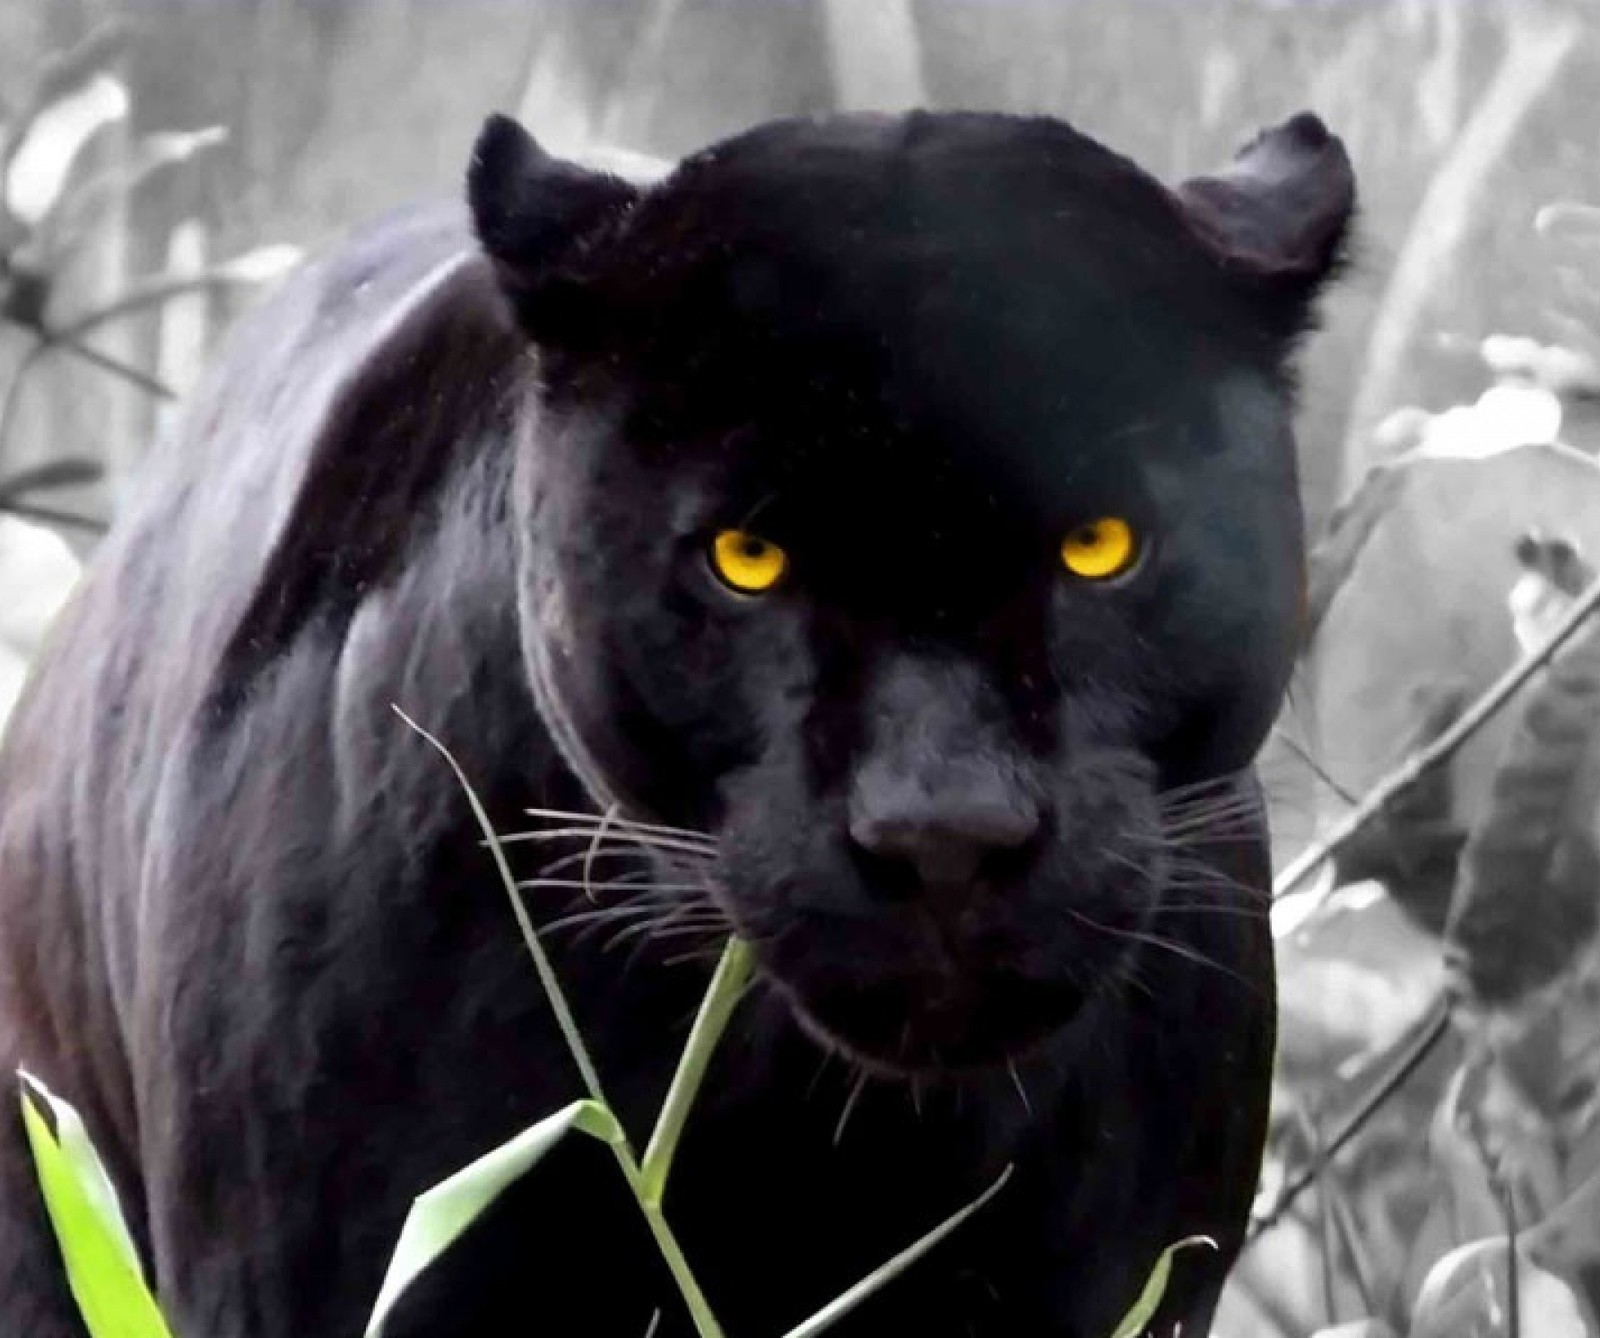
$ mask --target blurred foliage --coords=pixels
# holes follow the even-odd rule
[[[767,117],[853,105],[979,106],[1060,114],[1172,179],[1217,165],[1258,126],[1309,104],[1346,138],[1361,176],[1364,228],[1350,279],[1328,305],[1328,331],[1309,347],[1303,441],[1309,510],[1315,523],[1329,510],[1345,473],[1341,453],[1364,448],[1367,426],[1350,424],[1378,317],[1394,307],[1390,278],[1440,174],[1453,173],[1457,240],[1423,267],[1439,275],[1401,326],[1402,348],[1379,372],[1397,400],[1439,407],[1462,399],[1478,379],[1477,343],[1496,330],[1564,338],[1548,311],[1557,280],[1530,233],[1531,201],[1571,198],[1596,172],[1600,149],[1590,134],[1600,77],[1600,25],[1583,22],[1535,88],[1512,88],[1511,115],[1481,116],[1482,103],[1518,80],[1514,53],[1593,14],[1593,0],[914,0],[869,5],[843,0],[349,0],[162,0],[25,0],[0,17],[0,49],[14,26],[19,53],[53,30],[58,44],[108,15],[125,15],[143,34],[126,60],[133,134],[223,123],[231,135],[200,167],[144,193],[130,206],[125,251],[134,270],[158,269],[180,220],[200,219],[221,254],[271,238],[318,246],[361,217],[419,195],[455,190],[477,122],[490,109],[516,110],[557,150],[602,140],[672,156]],[[215,300],[213,335],[240,309],[241,299]],[[136,327],[136,345],[158,338],[149,322]]]
[[[1316,1210],[1298,1221],[1301,1252],[1315,1255],[1324,1319],[1367,1313],[1409,1338],[1511,1334],[1554,1335],[1593,1338],[1600,1295],[1600,935],[1600,622],[1583,622],[1494,719],[1335,856],[1333,907],[1284,944],[1287,1055],[1321,1032],[1349,1028],[1349,989],[1305,1000],[1305,956],[1323,973],[1410,945],[1404,974],[1417,986],[1354,1053],[1382,1052],[1425,998],[1449,997],[1454,1035],[1440,1054],[1369,1124],[1348,1156],[1318,1184]],[[1336,516],[1313,562],[1313,638],[1305,665],[1312,749],[1322,765],[1325,820],[1452,725],[1518,657],[1534,653],[1593,591],[1600,543],[1600,465],[1583,430],[1598,389],[1600,212],[1571,203],[1539,211],[1529,226],[1556,278],[1551,314],[1568,336],[1560,346],[1498,335],[1482,342],[1480,375],[1490,383],[1474,401],[1434,414],[1412,409],[1394,415],[1379,435],[1377,462]],[[1285,1071],[1284,1113],[1347,1104],[1350,1095],[1306,1067]],[[1315,1118],[1298,1141],[1282,1128],[1273,1157],[1284,1167],[1316,1156]],[[1369,932],[1331,942],[1331,926],[1366,916]],[[1271,1285],[1246,1267],[1239,1288]]]
[[[278,276],[299,259],[296,247],[260,246],[227,262],[184,273],[160,273],[132,281],[87,310],[73,310],[58,298],[78,257],[119,224],[130,200],[149,184],[226,140],[224,128],[146,133],[126,143],[107,163],[81,170],[96,139],[129,116],[129,90],[117,71],[132,42],[128,25],[112,19],[91,30],[80,42],[45,59],[25,97],[0,125],[0,334],[18,336],[24,345],[0,391],[0,467],[7,463],[6,444],[26,378],[45,354],[60,351],[153,397],[172,398],[174,392],[155,376],[96,347],[89,339],[100,328],[194,292],[232,285],[253,285]],[[97,522],[37,501],[37,491],[95,484],[103,471],[99,460],[53,454],[40,463],[0,478],[0,510],[95,530]]]

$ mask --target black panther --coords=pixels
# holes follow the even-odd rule
[[[397,705],[446,742],[503,830],[617,1108],[642,1141],[725,933],[747,937],[759,967],[689,1125],[666,1208],[730,1338],[778,1335],[1015,1168],[1003,1190],[943,1245],[838,1326],[838,1334],[1104,1338],[1167,1243],[1202,1232],[1219,1246],[1182,1255],[1153,1331],[1202,1335],[1241,1239],[1260,1158],[1275,1032],[1265,829],[1250,762],[1281,701],[1303,615],[1302,533],[1291,426],[1294,354],[1342,252],[1355,190],[1343,147],[1309,114],[1262,134],[1224,171],[1170,188],[1057,119],[921,113],[776,121],[710,147],[642,185],[550,157],[513,121],[488,122],[469,168],[466,200],[395,213],[297,276],[246,322],[94,561],[18,709],[0,764],[0,1071],[28,1067],[80,1108],[110,1165],[153,1282],[182,1338],[358,1335],[413,1196],[581,1092],[463,794]],[[686,1334],[689,1323],[604,1149],[579,1140],[512,1190],[405,1299],[390,1335]],[[0,1331],[63,1338],[78,1330],[17,1121],[0,1120]]]

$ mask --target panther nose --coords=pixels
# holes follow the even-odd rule
[[[848,830],[854,843],[869,854],[910,865],[922,887],[962,887],[970,884],[1000,855],[1025,847],[1042,825],[1038,806],[1021,796],[954,794],[945,797],[909,796],[867,810],[854,804]]]

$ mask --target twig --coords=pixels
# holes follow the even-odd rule
[[[1505,1159],[1490,1147],[1489,1135],[1479,1113],[1475,1111],[1466,1124],[1469,1139],[1491,1193],[1505,1231],[1507,1304],[1508,1321],[1506,1338],[1519,1338],[1521,1333],[1518,1223],[1513,1186],[1506,1170]]]
[[[1307,747],[1292,736],[1287,730],[1274,726],[1271,733],[1312,774],[1313,778],[1346,804],[1353,806],[1359,802],[1356,796],[1333,777],[1315,758]]]
[[[1520,1271],[1518,1255],[1518,1222],[1514,1189],[1509,1179],[1503,1173],[1498,1176],[1501,1206],[1507,1237],[1507,1282],[1508,1338],[1521,1338],[1520,1285]]]
[[[116,375],[157,398],[173,400],[177,396],[172,389],[151,375],[76,340],[67,338],[62,332],[22,327],[35,336],[33,343],[21,357],[8,382],[0,402],[0,444],[4,443],[10,431],[25,379],[41,357],[52,350],[59,349],[70,352],[109,374]]]
[[[1557,628],[1543,643],[1505,671],[1459,719],[1427,746],[1414,753],[1380,781],[1353,810],[1346,814],[1328,835],[1301,852],[1274,878],[1273,899],[1285,896],[1332,858],[1346,842],[1427,772],[1444,762],[1506,705],[1510,698],[1558,652],[1600,605],[1600,578],[1586,588]]]
[[[1340,1241],[1350,1261],[1350,1274],[1361,1303],[1361,1313],[1365,1315],[1378,1315],[1379,1305],[1371,1280],[1375,1275],[1370,1254],[1357,1227],[1347,1196],[1342,1192],[1324,1196],[1329,1198],[1333,1221]]]
[[[175,400],[178,393],[153,375],[80,342],[60,336],[47,336],[46,345],[69,352],[99,369],[126,381],[156,398]]]
[[[20,326],[36,339],[19,364],[0,403],[0,443],[4,438],[24,376],[39,357],[54,348],[66,349],[108,373],[122,377],[157,398],[176,399],[178,394],[161,380],[81,342],[82,337],[105,324],[198,291],[235,286],[249,282],[218,269],[195,275],[164,276],[125,293],[119,298],[58,328]]]
[[[129,317],[148,307],[160,306],[182,297],[207,291],[251,286],[256,280],[229,273],[224,266],[190,274],[164,274],[137,283],[106,304],[59,327],[45,329],[40,332],[51,342],[75,341],[107,324]]]
[[[1380,1107],[1420,1068],[1449,1030],[1451,1020],[1450,1005],[1440,995],[1430,1007],[1392,1068],[1375,1086],[1306,1167],[1284,1185],[1271,1207],[1251,1223],[1244,1243],[1247,1247],[1276,1225],[1300,1195],[1318,1179],[1337,1155],[1368,1122]]]
[[[99,519],[11,498],[0,498],[0,512],[11,514],[24,519],[76,528],[95,534],[105,534],[109,528],[108,523]]]
[[[13,418],[17,406],[20,402],[22,389],[27,376],[37,361],[50,346],[44,337],[35,337],[34,341],[20,357],[7,383],[3,396],[0,400],[0,448],[8,440]]]
[[[22,497],[34,492],[98,483],[104,479],[104,472],[98,461],[82,457],[62,456],[35,465],[27,466],[0,478],[0,505],[8,500]]]
[[[1333,1245],[1332,1198],[1333,1170],[1327,1161],[1320,1122],[1303,1104],[1297,1111],[1308,1140],[1313,1163],[1322,1166],[1327,1178],[1316,1195],[1317,1225],[1320,1241],[1322,1297],[1325,1325],[1330,1328],[1338,1324],[1338,1310],[1335,1281],[1336,1258]]]

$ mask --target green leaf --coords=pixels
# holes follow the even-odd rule
[[[19,1073],[23,1088],[20,1098],[23,1118],[49,1216],[63,1256],[71,1289],[92,1338],[171,1338],[171,1334],[147,1285],[113,1186],[75,1109],[30,1075]],[[37,1103],[49,1106],[56,1126],[53,1134]]]
[[[614,1146],[625,1137],[619,1123],[607,1108],[593,1100],[580,1100],[543,1120],[473,1162],[418,1197],[407,1216],[365,1332],[365,1338],[378,1338],[390,1313],[408,1285],[470,1226],[504,1190],[526,1173],[563,1137],[575,1129]]]
[[[1206,1235],[1194,1235],[1182,1239],[1166,1247],[1158,1258],[1138,1298],[1113,1331],[1112,1338],[1138,1338],[1153,1318],[1164,1296],[1169,1282],[1173,1258],[1180,1250],[1202,1244],[1214,1250],[1218,1248],[1216,1241]]]

